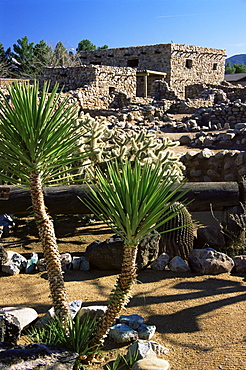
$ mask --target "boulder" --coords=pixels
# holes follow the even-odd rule
[[[165,253],[162,253],[158,258],[151,263],[151,269],[156,270],[163,271],[168,264],[170,260],[170,259],[169,255]]]
[[[154,356],[149,356],[141,360],[136,361],[132,367],[131,369],[134,370],[167,370],[170,368],[169,363],[168,361],[161,359],[158,358]]]
[[[23,307],[5,307],[0,310],[0,314],[5,313],[9,314],[15,317],[18,321],[20,326],[20,330],[22,330],[28,327],[31,323],[37,319],[38,315],[38,313],[33,308]]]
[[[72,260],[72,269],[75,270],[88,271],[90,268],[90,264],[84,256],[78,257],[74,256]]]
[[[2,264],[6,263],[8,259],[8,255],[7,252],[4,247],[0,245],[0,272],[1,270]]]
[[[61,263],[62,269],[63,271],[70,270],[72,266],[72,257],[70,253],[63,253],[60,255],[61,259]]]
[[[20,326],[19,320],[14,316],[8,313],[2,312],[4,313],[0,313],[0,342],[4,342],[9,343],[16,344],[19,338],[21,329]]]
[[[24,271],[27,265],[27,259],[25,257],[18,253],[11,251],[7,251],[8,256],[8,260],[7,263],[14,265],[21,271]]]
[[[109,335],[108,333],[109,336],[114,342],[119,343],[126,343],[137,340],[138,338],[138,332],[128,326],[129,325],[123,324],[116,324],[110,328]]]
[[[7,237],[9,234],[10,229],[14,227],[15,225],[15,223],[11,217],[7,214],[1,214],[0,217],[0,226],[2,226],[2,234],[0,234],[4,237]]]
[[[209,225],[207,226],[198,228],[197,233],[197,240],[196,242],[198,246],[202,247],[206,245],[212,248],[221,248],[225,246],[225,239],[223,234],[220,230],[219,228],[214,225]]]
[[[6,262],[6,263],[2,265],[2,272],[3,272],[9,275],[16,275],[20,273],[20,271],[18,267],[14,264],[11,263],[11,261],[10,261]]]
[[[142,316],[135,314],[131,314],[133,315],[121,315],[117,321],[118,322],[122,324],[126,324],[127,325],[131,328],[135,330],[137,330],[141,324],[142,325],[144,323],[144,319]]]
[[[171,271],[178,272],[186,272],[190,271],[190,267],[187,264],[181,257],[177,256],[175,256],[169,263],[169,267]]]
[[[113,236],[104,241],[105,242],[96,241],[90,244],[86,249],[85,256],[87,260],[91,265],[96,267],[102,270],[120,270],[122,265],[123,251],[124,244],[123,239],[116,235]],[[142,240],[139,244],[138,248],[138,252],[136,262],[138,269],[142,269],[146,267],[153,261],[158,257],[160,236],[157,231],[153,231],[150,236]]]
[[[55,317],[55,312],[54,307],[51,307],[45,315],[38,320],[35,324],[36,327],[43,327],[47,325],[47,323]],[[80,300],[74,300],[69,303],[69,308],[72,319],[73,318],[76,316],[80,309],[82,304],[82,301]]]
[[[43,272],[46,271],[47,267],[46,269],[46,263],[44,258],[42,258],[38,260],[37,264],[37,268],[39,272]]]
[[[156,326],[154,325],[150,325],[142,324],[137,328],[138,334],[139,339],[146,340],[150,340],[154,335],[156,330]]]
[[[88,307],[83,307],[79,310],[77,315],[79,316],[81,321],[83,321],[84,318],[86,313],[89,313],[90,318],[92,319],[96,316],[100,317],[101,316],[106,312],[107,306],[86,306]]]
[[[237,273],[245,273],[246,271],[246,255],[239,255],[241,256],[237,256],[233,257],[234,265],[233,271],[235,271]]]
[[[189,145],[192,140],[192,136],[190,135],[184,135],[179,138],[180,145]]]
[[[167,354],[169,350],[158,343],[158,342],[146,340],[138,340],[130,346],[128,347],[128,351],[126,355],[126,360],[129,361],[129,359],[134,357],[138,360],[145,358],[145,357],[154,355],[154,356],[158,355],[159,356],[163,354]]]
[[[16,346],[9,348],[3,345],[0,345],[0,370],[25,370],[29,369],[36,370],[70,370],[74,369],[75,362],[79,354],[65,349],[58,348],[54,346],[41,343],[36,344],[31,344],[27,346]]]
[[[230,272],[234,266],[234,262],[232,258],[223,253],[218,252],[210,247],[205,249],[193,249],[190,254],[188,260],[189,265],[192,271],[199,274],[203,274],[214,275],[222,273]]]
[[[31,253],[31,255],[30,259],[27,260],[27,265],[26,263],[25,271],[26,273],[30,273],[34,272],[34,271],[36,268],[38,260],[38,256],[37,253]]]

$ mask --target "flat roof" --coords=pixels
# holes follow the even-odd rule
[[[225,78],[224,76],[225,81],[230,82],[234,82],[239,81],[246,78],[246,73],[237,73],[233,74],[225,74]]]

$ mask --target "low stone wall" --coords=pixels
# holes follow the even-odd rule
[[[205,148],[201,152],[193,151],[188,152],[181,157],[181,162],[185,165],[186,169],[184,173],[188,181],[195,182],[228,182],[233,181],[240,182],[246,175],[246,151],[230,150],[222,150],[216,153],[209,149]]]
[[[20,79],[4,78],[0,78],[0,86],[6,86],[11,84],[15,82],[28,82],[31,80],[27,79]]]
[[[72,90],[72,95],[76,97],[79,102],[82,109],[105,109],[111,104],[114,99],[115,92],[123,93],[128,98],[134,98],[136,95],[136,69],[125,67],[114,67],[95,65],[82,65],[82,66],[70,68],[47,68],[43,69],[43,73],[40,81],[41,87],[44,81],[50,81],[51,89],[57,81],[63,88],[64,92]]]

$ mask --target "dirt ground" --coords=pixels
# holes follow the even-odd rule
[[[169,361],[171,370],[246,370],[246,275],[221,274],[216,276],[199,276],[192,273],[178,274],[168,270],[162,271],[155,271],[148,268],[138,273],[137,283],[133,289],[133,296],[124,313],[129,314],[140,314],[145,318],[145,322],[151,325],[156,325],[156,333],[153,339],[171,350],[163,358]],[[0,273],[1,292],[0,299],[0,307],[13,306],[25,306],[35,308],[40,315],[46,312],[51,306],[47,276],[45,272],[28,275],[24,274],[10,276]],[[116,279],[118,271],[106,271],[92,270],[88,272],[76,271],[67,271],[64,276],[66,286],[70,300],[81,299],[84,306],[105,304]],[[86,246],[96,239],[104,240],[112,233],[100,222],[90,224],[85,226],[81,217],[55,216],[55,226],[60,252],[69,252],[76,256],[84,252]],[[41,245],[38,241],[36,227],[33,220],[19,219],[17,230],[8,237],[1,240],[1,244],[8,250],[16,251],[27,256],[31,252],[36,252],[42,257]],[[116,358],[118,353],[126,354],[126,346],[119,346],[109,342],[105,348],[109,350],[104,356],[104,362],[100,365],[93,366],[94,370],[102,369],[105,362]]]

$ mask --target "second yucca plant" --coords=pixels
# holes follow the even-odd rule
[[[170,205],[179,200],[185,193],[179,191],[183,185],[174,186],[177,182],[177,176],[175,173],[164,176],[166,169],[160,162],[154,166],[148,163],[141,165],[138,161],[132,162],[127,161],[119,164],[117,161],[107,162],[107,175],[97,168],[96,175],[97,181],[90,189],[86,203],[89,208],[115,232],[124,240],[124,246],[122,268],[114,289],[111,294],[106,312],[98,324],[97,331],[93,342],[99,344],[103,342],[106,334],[123,307],[127,304],[132,286],[135,280],[136,272],[136,259],[139,241],[148,235],[152,230],[156,229],[167,222],[177,214],[172,209]]]

